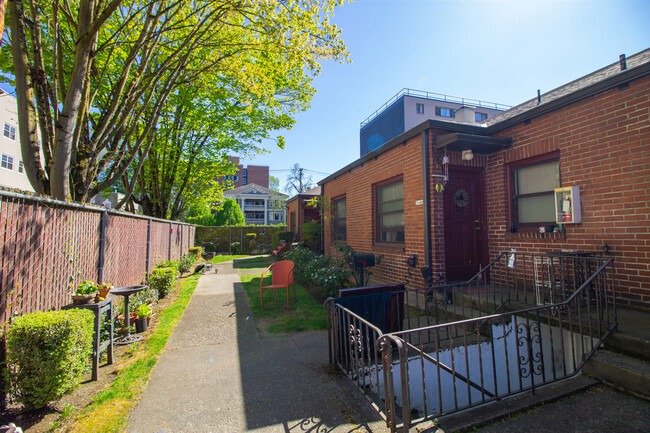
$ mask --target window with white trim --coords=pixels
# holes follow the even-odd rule
[[[376,207],[375,212],[376,242],[381,243],[398,243],[403,244],[405,239],[404,232],[404,211],[403,178],[376,185],[375,187]]]
[[[13,170],[14,158],[8,155],[4,154],[2,154],[0,165],[0,167],[1,167],[8,170]]]
[[[338,241],[346,241],[346,233],[347,229],[346,218],[346,198],[344,195],[343,197],[337,198],[332,201],[333,214],[332,223],[332,234],[333,240]]]
[[[16,140],[16,128],[13,126],[5,122],[4,127],[4,136],[12,140]]]
[[[560,178],[559,157],[555,156],[550,158],[535,158],[510,165],[511,218],[512,225],[518,228],[526,228],[535,229],[542,225],[554,224],[555,218],[554,189],[561,186]]]

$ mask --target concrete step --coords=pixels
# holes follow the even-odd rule
[[[627,355],[645,361],[650,362],[650,341],[646,340],[646,339],[620,332],[614,332],[605,342],[605,348],[610,351]]]
[[[543,403],[549,403],[573,394],[583,392],[598,383],[596,380],[580,375],[537,389],[534,394],[530,391],[510,397],[488,404],[457,413],[445,416],[439,418],[439,425],[428,424],[418,425],[418,431],[425,432],[436,432],[438,426],[445,432],[458,432],[473,431],[481,426],[509,416],[510,414],[526,410]]]
[[[621,354],[604,350],[600,350],[585,364],[582,370],[584,374],[608,384],[616,388],[632,394],[641,398],[650,399],[650,363]]]

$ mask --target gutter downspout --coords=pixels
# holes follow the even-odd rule
[[[422,170],[423,176],[422,180],[423,184],[423,209],[425,241],[424,244],[424,253],[426,262],[426,266],[433,270],[432,256],[431,251],[432,247],[431,240],[431,214],[430,191],[430,173],[429,156],[428,133],[429,129],[425,129],[421,134],[422,154]]]
[[[324,192],[324,188],[325,184],[321,184],[321,191],[320,195],[321,199],[321,208],[319,211],[321,214],[321,234],[320,251],[321,255],[325,253],[324,245],[325,237],[325,215],[324,196],[325,198]]]

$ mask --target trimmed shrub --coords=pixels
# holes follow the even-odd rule
[[[18,317],[7,333],[7,355],[9,392],[28,409],[38,409],[72,391],[79,383],[92,350],[92,341],[94,316],[91,311],[79,309],[60,311],[38,312]]]
[[[168,267],[170,268],[157,268],[153,270],[149,278],[148,284],[150,288],[157,290],[160,298],[164,298],[172,289],[174,285],[176,277],[177,270],[174,268]]]
[[[196,260],[196,256],[189,254],[185,255],[183,255],[180,259],[178,263],[178,269],[179,273],[183,274],[189,272],[189,271]]]

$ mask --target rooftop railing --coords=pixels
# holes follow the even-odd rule
[[[482,101],[474,99],[459,97],[436,93],[404,88],[363,121],[361,122],[360,127],[363,128],[396,101],[403,96],[411,96],[425,99],[473,106],[482,108],[486,108],[503,111],[509,110],[512,106],[492,102]]]

